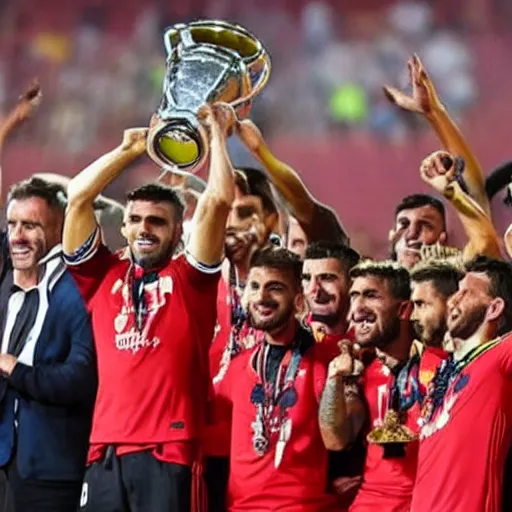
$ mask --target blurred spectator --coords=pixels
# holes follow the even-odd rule
[[[5,1],[8,15],[0,27],[0,40],[11,37],[0,54],[0,106],[8,91],[27,79],[27,75],[39,74],[44,87],[46,115],[36,119],[41,143],[78,156],[96,142],[120,133],[124,127],[147,123],[159,102],[165,70],[165,59],[161,28],[203,15],[240,22],[261,39],[272,55],[273,69],[271,82],[255,103],[252,116],[272,135],[302,133],[315,137],[325,135],[333,124],[349,130],[367,128],[387,140],[400,140],[412,129],[421,126],[410,118],[406,120],[382,99],[381,86],[386,83],[403,87],[406,74],[403,64],[407,56],[416,51],[421,54],[449,108],[456,117],[474,103],[477,93],[470,52],[460,35],[446,28],[437,30],[435,14],[430,3],[418,1],[400,1],[381,8],[381,3],[362,18],[354,18],[355,2],[343,5],[325,0],[304,1],[296,4],[249,0],[213,2],[186,2],[171,7],[155,0],[142,6],[130,1],[120,10],[116,5],[77,1],[74,15],[69,7],[64,14],[58,0],[43,4]],[[5,49],[15,46],[12,37],[22,36],[11,28],[22,19],[29,35],[29,54],[22,57]],[[55,25],[59,30],[47,30]]]

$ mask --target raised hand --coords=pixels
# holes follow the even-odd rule
[[[230,136],[237,121],[236,113],[232,106],[226,103],[217,103],[213,105],[204,105],[199,111],[198,116],[201,123],[207,130],[210,137],[219,134],[225,137]]]
[[[6,116],[0,128],[0,135],[4,138],[15,128],[32,116],[33,112],[36,110],[40,103],[42,98],[42,94],[40,86],[37,80],[35,78],[25,91],[19,98],[17,103]]]
[[[414,55],[408,62],[409,77],[412,88],[412,97],[396,88],[389,86],[384,86],[383,90],[387,98],[396,105],[408,111],[427,115],[434,109],[442,106],[434,86],[418,56]]]
[[[455,159],[451,154],[445,151],[436,151],[423,160],[420,169],[420,175],[423,181],[431,186],[441,194],[446,196],[449,192],[449,185],[456,180],[456,176]]]
[[[146,141],[148,132],[148,128],[132,128],[124,131],[123,135],[123,139],[121,145],[121,150],[124,151],[129,152],[133,154],[140,155],[144,153],[146,149]]]
[[[340,354],[329,363],[328,373],[329,378],[341,376],[342,377],[356,376],[360,374],[362,370],[362,364],[354,357],[353,350],[353,343],[349,340],[343,340],[338,343],[340,350]]]
[[[263,138],[261,133],[258,127],[250,120],[246,118],[246,120],[237,122],[235,128],[236,133],[240,139],[244,144],[250,151],[257,151],[263,142]]]

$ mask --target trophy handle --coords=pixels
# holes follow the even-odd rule
[[[231,103],[233,107],[236,108],[251,102],[254,97],[257,96],[267,83],[269,79],[271,71],[271,63],[270,56],[263,47],[260,47],[260,51],[257,57],[250,59],[250,62],[246,62],[246,64],[251,84],[251,91],[246,95]]]
[[[178,45],[173,45],[173,37],[178,34],[178,39],[179,43],[186,47],[190,47],[196,44],[193,39],[190,29],[187,25],[183,24],[177,24],[172,27],[168,28],[164,33],[163,40],[164,38],[164,44],[167,55],[169,59]]]

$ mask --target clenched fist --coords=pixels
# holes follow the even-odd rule
[[[342,377],[357,376],[363,371],[363,363],[354,357],[354,348],[353,343],[349,340],[341,340],[338,345],[340,349],[340,354],[330,362],[328,370],[328,378],[341,376]]]
[[[449,153],[445,151],[436,151],[423,160],[420,169],[420,175],[423,181],[431,186],[442,195],[446,196],[450,196],[450,184],[456,180],[456,169],[454,157]]]
[[[121,150],[131,152],[135,154],[140,155],[144,153],[146,149],[146,141],[148,132],[148,128],[133,128],[125,130],[123,134],[123,138],[121,146]]]
[[[207,130],[210,137],[214,136],[216,134],[220,134],[224,136],[229,136],[231,133],[237,121],[237,116],[233,107],[227,103],[217,103],[213,105],[204,105],[199,111],[198,116],[201,123]]]

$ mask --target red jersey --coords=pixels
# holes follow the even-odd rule
[[[310,338],[311,346],[303,354],[298,364],[294,383],[295,399],[287,410],[286,417],[290,422],[289,437],[283,448],[279,441],[284,426],[281,405],[273,409],[275,416],[269,421],[265,445],[258,436],[261,432],[258,427],[258,411],[261,403],[258,397],[258,387],[262,383],[255,365],[263,351],[271,349],[266,343],[245,352],[233,359],[217,391],[232,411],[231,463],[228,490],[229,510],[234,512],[243,511],[273,512],[279,510],[290,512],[341,512],[337,496],[326,493],[327,485],[328,453],[323,444],[318,426],[318,414],[319,402],[326,378],[328,362],[319,346]],[[283,357],[277,375],[284,375],[294,362],[284,361],[291,352],[290,348]],[[309,332],[299,329],[303,336],[312,337]]]
[[[363,482],[354,502],[350,508],[350,512],[409,512],[416,473],[419,441],[415,441],[405,446],[405,457],[384,458],[384,448],[376,444],[368,443]],[[362,378],[362,389],[368,405],[370,424],[370,429],[377,426],[382,425],[390,399],[390,393],[395,379],[388,367],[384,365],[380,359],[375,359],[366,369]],[[432,366],[436,367],[445,356],[444,352],[437,354],[427,349],[428,356],[420,360],[417,372],[411,371],[406,387],[408,405],[405,409],[405,425],[414,432],[419,433],[420,404],[422,397],[420,379],[421,374],[424,379],[431,370]]]
[[[504,468],[505,460],[511,444],[512,430],[512,336],[508,335],[505,339],[480,346],[463,360],[468,365],[450,372],[447,389],[442,402],[436,408],[428,397],[423,411],[417,478],[414,490],[412,512],[501,512]],[[443,368],[448,368],[448,361]],[[439,374],[433,384],[438,381]]]
[[[190,257],[182,255],[168,262],[163,268],[153,273],[151,283],[137,278],[135,265],[128,259],[120,259],[99,242],[99,234],[95,234],[97,242],[78,256],[68,256],[69,268],[74,277],[90,311],[97,352],[99,383],[92,428],[90,461],[99,458],[105,445],[116,444],[118,454],[154,448],[154,455],[168,462],[191,464],[195,457],[191,446],[202,437],[210,385],[208,363],[208,353],[216,318],[216,291],[220,272],[215,268],[210,272]],[[139,316],[141,309],[134,306],[137,292],[144,303],[144,317]]]
[[[232,292],[225,281],[221,279],[218,286],[217,305],[217,321],[214,338],[209,352],[210,372],[213,380],[214,392],[224,376],[233,357],[242,351],[253,347],[262,341],[264,334],[250,328],[244,320],[244,326],[233,325],[233,305]],[[205,432],[203,449],[206,456],[229,457],[230,453],[231,431],[231,418],[229,414],[222,414],[223,407],[218,405],[218,399],[216,392],[212,404],[214,420],[208,424]],[[236,349],[230,342],[237,342]],[[236,340],[232,340],[232,336],[236,337]]]

